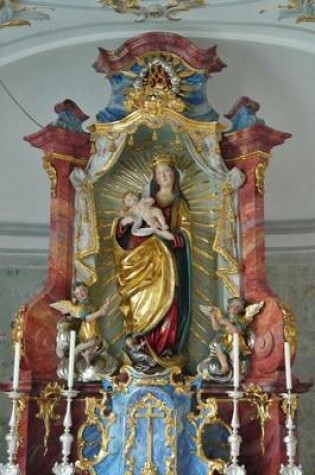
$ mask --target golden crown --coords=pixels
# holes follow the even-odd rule
[[[151,163],[150,166],[151,169],[155,169],[158,165],[165,164],[172,166],[176,166],[176,162],[175,157],[166,152],[159,152],[154,155]]]

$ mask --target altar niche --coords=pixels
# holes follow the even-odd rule
[[[272,148],[290,136],[267,127],[256,116],[259,104],[247,97],[240,98],[226,116],[232,121],[231,129],[218,121],[219,115],[208,102],[206,86],[209,75],[225,67],[213,47],[202,51],[190,41],[170,33],[149,33],[129,41],[114,53],[101,49],[93,68],[108,77],[114,91],[108,105],[100,111],[88,134],[82,131],[82,122],[88,117],[69,99],[55,106],[59,120],[26,139],[45,151],[45,165],[51,180],[52,202],[52,233],[48,282],[42,294],[27,306],[22,316],[25,323],[23,377],[32,377],[21,434],[26,444],[19,449],[25,475],[34,475],[41,466],[47,475],[58,458],[60,428],[50,417],[50,407],[45,398],[45,383],[68,377],[70,331],[76,331],[74,377],[80,395],[72,400],[74,438],[71,457],[80,469],[99,475],[166,475],[223,474],[228,464],[233,403],[239,402],[242,443],[240,460],[249,475],[277,475],[285,458],[283,443],[283,416],[278,393],[284,390],[283,357],[284,336],[290,340],[293,355],[296,349],[295,323],[290,310],[273,295],[265,276],[264,233],[264,176]],[[30,428],[27,421],[36,413],[38,403],[45,418],[45,436],[48,458],[39,452],[43,427],[37,418]],[[240,368],[244,395],[230,394],[235,366]],[[233,358],[233,335],[239,336],[239,358]]]
[[[157,140],[152,142],[152,131],[147,127],[141,127],[138,133],[133,135],[132,144],[126,146],[117,162],[94,186],[94,195],[97,221],[96,225],[99,238],[99,252],[96,259],[96,271],[98,279],[92,290],[97,306],[103,301],[104,295],[113,295],[113,304],[111,312],[104,320],[103,330],[111,350],[115,356],[119,357],[119,353],[125,346],[126,335],[134,333],[138,335],[147,333],[146,329],[155,327],[154,317],[158,322],[169,309],[176,292],[176,298],[182,326],[171,342],[175,353],[182,353],[186,370],[194,372],[197,364],[208,354],[208,345],[213,335],[211,320],[203,315],[200,309],[200,304],[219,305],[226,295],[230,295],[224,281],[217,275],[219,255],[213,248],[216,236],[216,225],[219,220],[219,213],[222,203],[222,178],[214,172],[207,174],[194,160],[185,146],[183,136],[172,132],[169,127],[163,127],[155,132]],[[181,248],[172,251],[168,240],[163,237],[166,230],[159,229],[152,234],[144,223],[138,231],[133,230],[119,236],[117,232],[124,208],[123,197],[129,191],[148,198],[152,192],[152,181],[157,169],[176,173],[178,197],[167,205],[157,203],[156,198],[153,206],[161,206],[167,216],[169,224],[168,231],[177,232],[177,238],[184,240]],[[133,310],[137,306],[138,318],[146,323],[135,325],[130,318],[130,309],[126,298],[122,303],[122,296],[127,288],[122,285],[122,279],[127,277],[123,259],[127,260],[127,249],[146,239],[149,244],[138,252],[142,259],[147,259],[148,265],[162,266],[157,270],[156,280],[151,288],[133,304]],[[236,238],[233,203],[231,196],[230,206],[221,218],[226,228],[230,227],[231,241]],[[163,263],[159,263],[153,250],[154,244],[158,248],[156,253],[162,254],[158,246],[166,247],[173,255],[165,257],[166,273],[163,269]],[[150,338],[150,346],[155,345],[160,354],[168,348]],[[144,310],[150,301],[157,307],[148,311],[151,315]],[[137,281],[128,291],[134,294]],[[132,264],[136,265],[135,251],[132,256]],[[227,252],[235,244],[228,242]],[[145,278],[146,268],[139,278]]]

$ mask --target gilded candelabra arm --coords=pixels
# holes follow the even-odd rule
[[[49,383],[41,392],[37,400],[37,404],[39,408],[36,418],[44,420],[43,421],[45,431],[44,442],[44,449],[45,447],[44,455],[46,455],[48,450],[48,442],[50,434],[50,427],[51,421],[60,419],[60,415],[55,413],[56,407],[60,401],[62,397],[62,392],[64,388],[56,382],[55,384]]]
[[[246,388],[244,400],[249,402],[256,410],[256,415],[252,416],[252,420],[256,420],[260,423],[261,435],[260,446],[262,455],[266,454],[265,453],[265,428],[266,424],[271,418],[270,411],[269,411],[272,400],[268,393],[263,392],[262,388],[258,385],[254,384],[249,384]]]

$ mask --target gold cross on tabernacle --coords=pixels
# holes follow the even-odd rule
[[[158,413],[154,412],[154,407],[150,405],[146,406],[147,412],[143,414],[137,414],[136,417],[138,419],[147,419],[148,423],[147,428],[147,452],[146,461],[143,469],[140,475],[157,475],[157,470],[153,463],[152,458],[153,449],[152,444],[152,439],[153,419],[162,419],[166,417],[165,413],[162,410]]]

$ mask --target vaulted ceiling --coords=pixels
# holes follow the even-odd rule
[[[96,0],[16,1],[0,0],[0,80],[1,161],[0,214],[0,247],[47,246],[44,228],[49,223],[49,183],[41,164],[41,154],[21,139],[56,119],[52,106],[66,98],[72,98],[91,118],[87,124],[94,120],[95,114],[107,104],[110,92],[106,79],[94,71],[91,66],[98,53],[97,48],[115,49],[128,38],[149,31],[171,31],[192,39],[200,48],[218,44],[218,53],[228,67],[210,79],[208,87],[209,101],[223,116],[240,96],[247,95],[262,105],[258,114],[270,127],[292,133],[293,137],[282,146],[275,149],[266,177],[266,218],[268,222],[268,231],[274,246],[294,246],[315,247],[315,153],[314,87],[315,73],[315,8],[311,2],[282,0],[208,0],[206,4],[199,0],[139,0],[117,1],[117,8],[133,7],[130,11],[120,13]],[[31,242],[27,238],[27,228],[32,236]],[[33,239],[37,229],[40,240]]]

